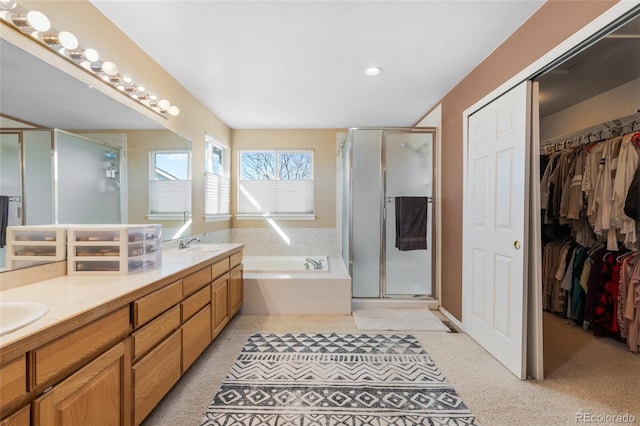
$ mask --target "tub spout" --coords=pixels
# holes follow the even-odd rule
[[[311,258],[305,258],[305,260],[313,265],[314,270],[322,270],[323,268],[322,262],[321,261],[317,261]]]

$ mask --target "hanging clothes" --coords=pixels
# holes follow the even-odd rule
[[[543,231],[542,275],[543,309],[562,316],[598,336],[625,340],[631,352],[640,353],[640,256],[637,251],[640,244],[640,131],[610,138],[600,142],[546,154],[541,182],[541,200]],[[629,209],[628,204],[629,197],[637,197],[637,204]],[[630,216],[628,212],[637,212],[637,217]]]

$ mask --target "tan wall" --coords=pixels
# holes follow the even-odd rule
[[[548,1],[535,14],[442,99],[442,200],[442,249],[443,257],[441,270],[442,274],[442,285],[441,302],[444,308],[460,320],[462,315],[462,270],[470,265],[462,260],[463,174],[463,112],[492,91],[534,62],[615,4],[617,1]]]
[[[309,130],[232,130],[232,163],[231,167],[232,181],[232,214],[236,213],[236,199],[237,183],[235,179],[237,175],[238,150],[249,149],[312,149],[314,153],[314,203],[316,219],[312,221],[278,220],[279,226],[295,228],[336,228],[336,133],[345,131],[333,129]],[[250,228],[268,226],[264,221],[246,220],[233,220],[233,228]]]
[[[204,187],[204,161],[198,161],[204,157],[204,138],[206,133],[221,143],[230,145],[230,129],[123,33],[87,0],[57,1],[49,1],[20,1],[19,5],[29,10],[39,10],[48,16],[54,29],[71,31],[77,36],[82,47],[96,49],[103,60],[110,60],[117,64],[123,74],[130,74],[134,81],[144,83],[145,87],[179,107],[181,111],[179,116],[163,118],[130,100],[127,96],[89,76],[83,71],[49,51],[35,42],[28,40],[20,43],[20,47],[41,58],[47,62],[84,81],[88,78],[96,86],[105,86],[98,89],[104,92],[192,141],[193,157],[193,194],[202,194]],[[192,233],[197,234],[230,227],[230,221],[204,224],[204,197],[193,197],[193,218]],[[2,30],[9,27],[3,23]],[[11,36],[8,30],[6,36]]]

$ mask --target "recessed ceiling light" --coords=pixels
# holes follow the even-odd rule
[[[365,72],[366,75],[369,76],[377,76],[381,74],[383,70],[379,67],[369,67]]]

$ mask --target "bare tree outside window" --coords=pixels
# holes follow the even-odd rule
[[[279,176],[280,180],[308,180],[312,179],[311,168],[311,156],[307,153],[283,153],[278,155],[279,161]]]
[[[276,166],[274,153],[270,152],[241,152],[241,161],[242,165],[241,170],[241,180],[271,180],[275,179],[275,170]]]
[[[255,215],[276,215],[280,214],[293,215],[313,215],[314,208],[313,150],[239,151],[238,205],[237,210],[238,214]]]
[[[310,180],[313,178],[312,171],[312,158],[310,152],[252,152],[246,151],[241,153],[241,180]]]

